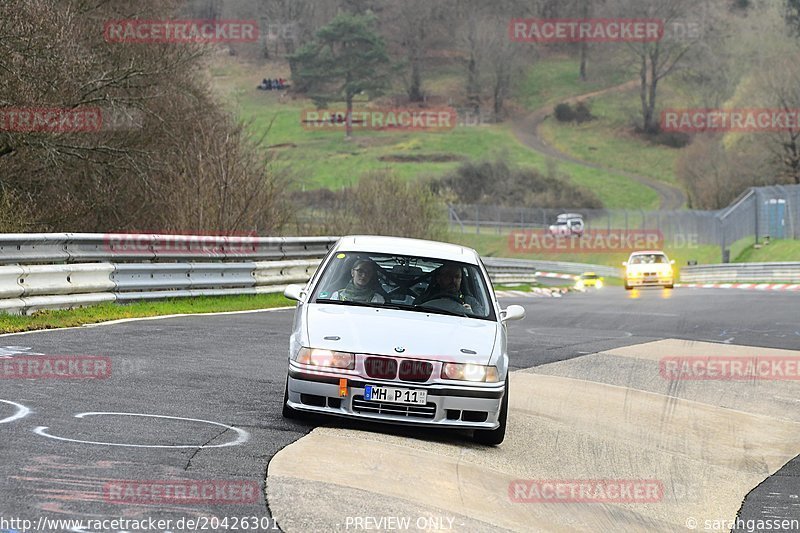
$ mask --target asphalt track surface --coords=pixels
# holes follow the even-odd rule
[[[140,320],[72,329],[0,336],[0,357],[11,358],[32,354],[60,355],[71,354],[109,356],[112,366],[111,377],[97,380],[0,379],[0,519],[88,518],[173,519],[172,531],[189,531],[173,525],[181,518],[207,516],[271,517],[263,492],[268,462],[277,452],[322,424],[338,428],[353,427],[421,439],[436,438],[425,432],[385,430],[380,426],[325,420],[285,421],[281,416],[288,332],[292,322],[292,310],[270,311]],[[625,291],[617,286],[601,290],[570,294],[562,298],[520,298],[501,301],[526,306],[526,320],[510,324],[509,348],[512,370],[527,369],[603,351],[665,339],[680,339],[746,346],[799,350],[800,326],[796,318],[800,303],[796,294],[709,289]],[[122,480],[245,480],[259,485],[253,503],[152,504],[117,500],[108,496],[108,484]],[[796,458],[751,491],[739,511],[742,519],[771,517],[800,518],[800,459]]]

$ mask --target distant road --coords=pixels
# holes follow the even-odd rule
[[[659,196],[661,210],[674,210],[681,209],[685,204],[687,199],[685,193],[679,188],[648,177],[613,168],[609,168],[601,165],[576,158],[550,145],[541,138],[539,131],[540,124],[554,112],[554,105],[549,105],[536,110],[513,125],[513,131],[518,140],[533,150],[559,161],[571,163],[624,176],[653,189]],[[623,91],[634,88],[638,82],[634,80],[620,85],[564,99],[565,103],[573,104],[597,96],[611,92]]]

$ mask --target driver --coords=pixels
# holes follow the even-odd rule
[[[385,299],[377,290],[378,282],[376,274],[377,269],[375,264],[370,260],[358,260],[351,269],[351,279],[343,289],[334,292],[331,296],[332,300],[363,302],[376,303],[385,303]]]
[[[428,301],[444,297],[456,300],[468,311],[479,314],[482,312],[479,302],[473,297],[469,295],[465,295],[461,292],[462,274],[461,268],[457,265],[452,263],[446,263],[437,269],[434,279],[435,287],[431,295],[425,300]]]

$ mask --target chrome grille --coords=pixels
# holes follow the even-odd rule
[[[423,406],[417,405],[411,405],[397,404],[385,402],[365,401],[363,396],[354,396],[352,400],[352,405],[353,411],[360,413],[381,414],[400,416],[405,416],[411,418],[417,418],[434,419],[436,411],[436,405],[430,402]]]

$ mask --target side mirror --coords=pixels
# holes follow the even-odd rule
[[[297,301],[301,300],[304,294],[304,288],[302,285],[294,284],[289,284],[285,289],[283,293],[286,298]]]
[[[673,259],[674,260],[670,260],[670,264],[674,265],[675,264],[675,260]]]
[[[622,262],[622,266],[627,266],[628,262],[627,261],[623,261],[625,262]]]
[[[504,321],[522,320],[525,316],[525,310],[523,306],[517,305],[509,305],[508,307],[500,312],[501,317],[501,321],[506,322]]]

